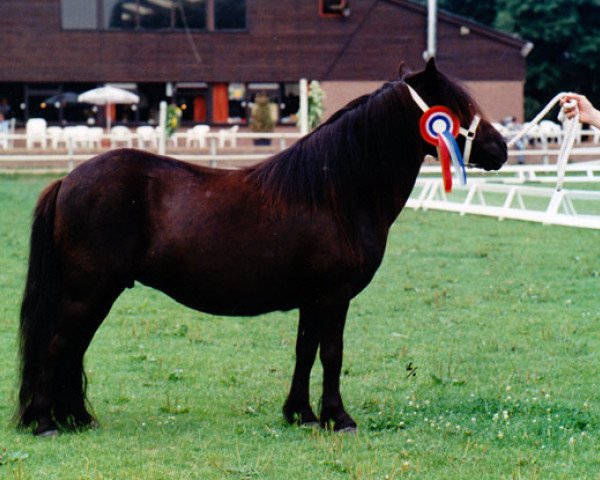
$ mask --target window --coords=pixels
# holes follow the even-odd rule
[[[128,2],[120,0],[104,0],[103,5],[103,10],[104,28],[132,29],[137,27],[138,23],[138,4],[135,0]]]
[[[180,29],[206,29],[207,21],[207,12],[205,0],[188,0],[186,1],[176,0],[177,5],[175,23],[175,28]]]
[[[66,30],[82,29],[91,30],[105,29],[116,30],[212,30],[242,30],[246,28],[246,0],[84,0],[61,0],[61,7],[62,27]]]
[[[62,0],[62,7],[61,11],[62,23],[62,27],[68,30],[73,29],[77,30],[84,29],[97,29],[97,5],[95,0],[91,0],[86,2],[82,2],[79,0]]]
[[[98,0],[103,2],[104,10],[105,28],[114,29],[135,29],[148,30],[171,29],[206,29],[206,0]]]
[[[349,3],[347,0],[319,0],[319,12],[322,17],[337,17],[342,16],[346,17],[350,14]]]
[[[229,123],[237,124],[246,122],[246,104],[245,100],[246,92],[246,88],[244,83],[230,83],[228,87],[228,95]]]
[[[215,30],[240,30],[246,28],[246,23],[245,0],[214,0],[215,23]]]

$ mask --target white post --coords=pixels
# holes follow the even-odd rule
[[[167,104],[165,101],[161,101],[159,105],[159,132],[160,130],[158,145],[158,153],[161,155],[165,155],[166,151],[166,139],[167,133],[166,129],[167,117]]]
[[[210,144],[209,142],[210,160],[210,166],[214,168],[218,167],[217,166],[217,138],[214,138],[214,137],[209,139]]]
[[[300,95],[300,107],[299,111],[300,131],[301,135],[305,135],[309,133],[308,116],[308,83],[306,79],[302,78],[299,83]]]
[[[427,39],[427,50],[423,54],[424,59],[428,60],[435,57],[437,52],[436,49],[436,37],[437,15],[437,0],[428,0],[428,16]]]
[[[111,105],[112,104],[108,103],[105,106],[106,126],[106,131],[110,133],[112,117],[111,119],[112,113]]]
[[[548,165],[549,163],[549,153],[548,138],[546,134],[545,133],[541,135],[541,141],[543,153],[542,160],[544,165]]]
[[[74,161],[73,157],[74,153],[74,144],[73,140],[70,136],[67,140],[67,144],[68,164],[68,171],[71,172],[74,168]]]

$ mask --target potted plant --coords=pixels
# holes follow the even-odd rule
[[[273,132],[275,125],[275,117],[273,114],[273,106],[270,101],[268,96],[264,94],[258,94],[255,98],[251,113],[250,125],[253,132]],[[259,138],[257,139],[253,139],[254,145],[271,145],[271,138]]]
[[[308,116],[309,130],[313,130],[320,124],[325,112],[324,104],[325,94],[321,87],[319,82],[315,80],[310,83],[308,95]]]
[[[181,125],[182,110],[175,104],[170,104],[167,109],[166,135],[168,139],[174,134]]]

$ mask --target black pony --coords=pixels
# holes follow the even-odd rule
[[[431,105],[447,105],[467,127],[478,109],[465,91],[438,71],[432,60],[424,71],[387,84],[371,94],[357,99],[332,116],[326,123],[288,149],[251,168],[233,171],[204,168],[138,150],[124,149],[111,151],[93,158],[47,188],[40,196],[34,216],[28,274],[21,314],[21,382],[18,417],[20,426],[34,426],[36,434],[54,434],[59,428],[76,429],[94,423],[86,408],[83,360],[87,347],[118,296],[137,281],[162,291],[188,307],[213,314],[245,316],[298,308],[300,312],[293,381],[282,412],[289,422],[330,424],[338,431],[356,429],[356,424],[344,408],[340,391],[344,324],[350,300],[368,285],[383,258],[388,231],[410,195],[425,154],[432,153],[418,132],[421,112],[408,91],[407,82]],[[477,129],[472,151],[473,162],[486,169],[498,169],[506,161],[506,146],[500,134],[484,119]],[[322,405],[318,419],[309,403],[309,376],[318,350],[324,370]]]

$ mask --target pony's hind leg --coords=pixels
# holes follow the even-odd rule
[[[79,287],[64,295],[61,305],[57,333],[55,338],[60,346],[57,353],[59,360],[56,367],[54,389],[55,400],[54,411],[55,418],[60,424],[69,429],[77,429],[91,424],[95,421],[93,417],[86,409],[86,391],[87,383],[83,363],[85,353],[95,333],[109,312],[112,305],[125,288],[124,283],[117,279],[105,278],[100,281],[96,278],[97,283],[92,287],[90,284],[86,290]]]
[[[318,420],[311,408],[309,397],[309,389],[310,373],[314,363],[318,346],[318,336],[317,328],[310,313],[305,309],[301,307],[296,346],[296,363],[289,395],[283,407],[283,414],[285,418],[289,423],[311,424],[317,424]]]
[[[59,304],[55,331],[48,346],[45,370],[41,375],[44,379],[37,393],[39,400],[36,408],[39,413],[38,425],[34,432],[38,436],[58,427],[68,430],[79,429],[92,424],[95,420],[86,407],[86,380],[83,364],[84,355],[96,331],[108,313],[113,303],[124,288],[122,282],[94,277],[94,284],[83,282],[63,286],[63,293]]]

